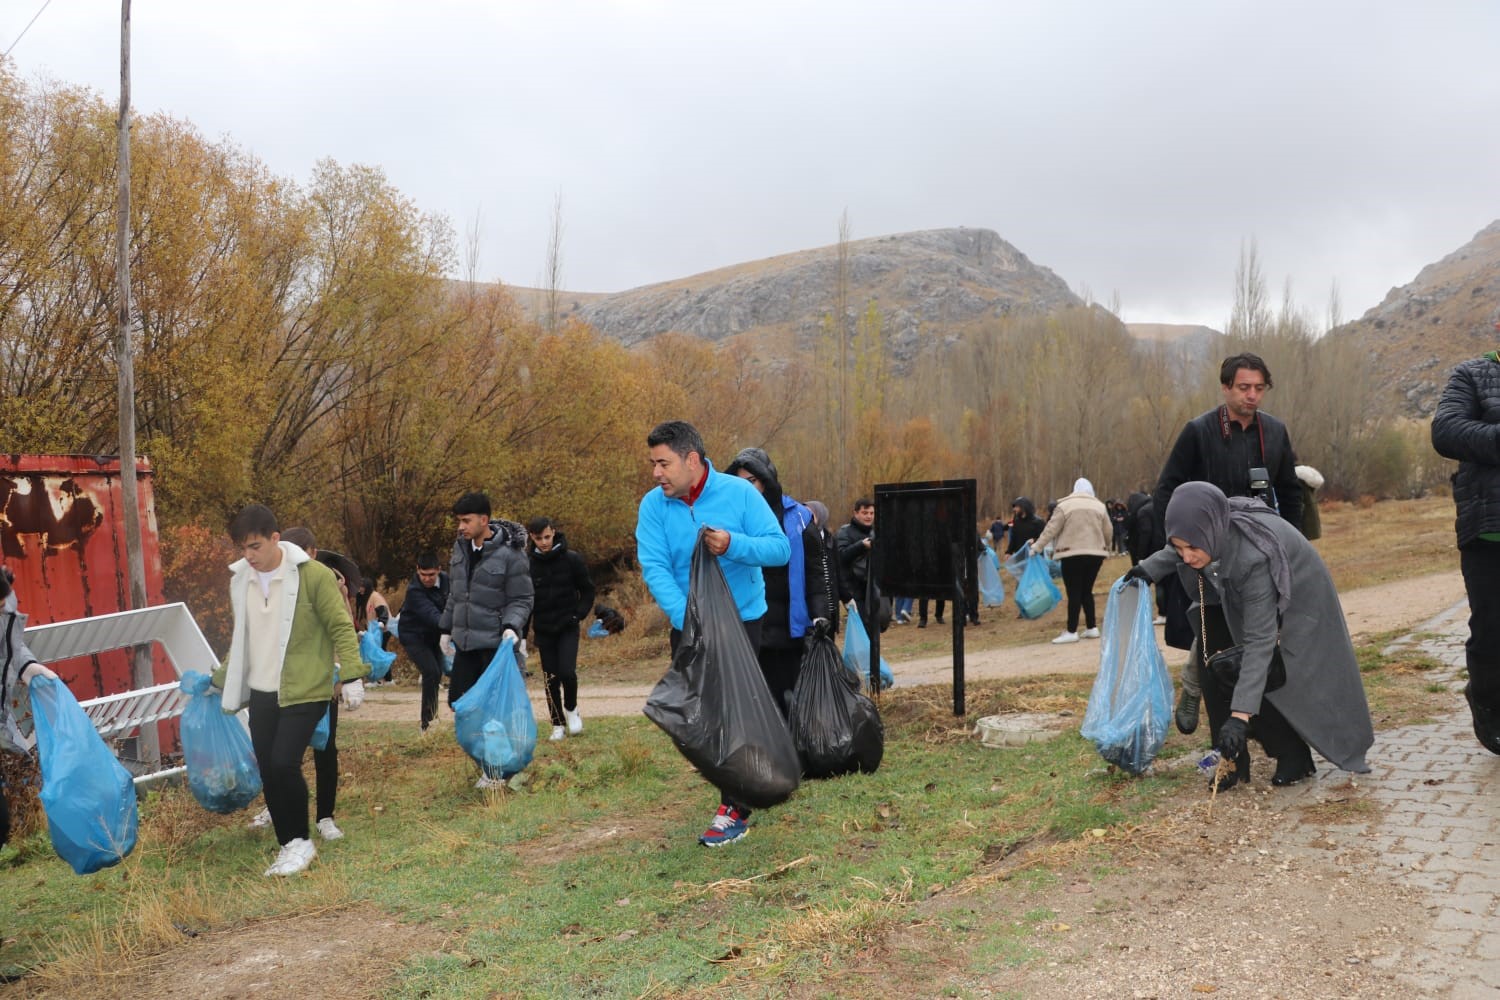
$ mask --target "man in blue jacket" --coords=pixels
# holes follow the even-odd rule
[[[418,668],[422,681],[420,716],[420,729],[424,736],[437,716],[440,682],[443,675],[444,654],[440,646],[441,618],[449,597],[450,577],[441,570],[437,553],[428,549],[418,556],[415,573],[409,582],[400,615],[399,639],[408,656]]]
[[[717,557],[753,648],[760,646],[760,621],[767,609],[762,567],[787,565],[791,553],[787,536],[759,492],[747,480],[715,471],[708,460],[702,438],[693,426],[680,420],[657,424],[647,437],[653,478],[658,485],[644,496],[639,507],[636,534],[638,557],[646,584],[671,623],[670,643],[674,654],[680,642],[689,588],[692,556],[700,528],[706,528],[706,547]],[[750,809],[722,799],[715,818],[698,840],[706,846],[722,846],[745,835]]]

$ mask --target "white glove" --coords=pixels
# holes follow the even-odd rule
[[[28,684],[37,677],[46,677],[55,680],[59,679],[57,674],[41,663],[34,661],[22,670],[20,674],[21,680]]]
[[[514,629],[506,628],[502,634],[502,644],[507,639],[513,640],[519,644],[519,639]]]
[[[343,704],[348,711],[357,711],[363,703],[365,696],[364,686],[362,680],[356,679],[343,683],[341,696]]]
[[[455,656],[456,652],[456,648],[450,634],[442,634],[439,641],[440,649],[446,657],[451,658]]]

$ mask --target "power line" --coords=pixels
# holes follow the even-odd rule
[[[53,0],[45,0],[42,6],[22,30],[15,40],[11,44],[0,57],[1,58],[8,57],[30,28],[47,8]]]

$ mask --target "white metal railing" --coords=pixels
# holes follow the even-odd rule
[[[25,632],[26,645],[41,662],[50,664],[60,660],[153,643],[162,646],[179,677],[189,669],[211,674],[219,662],[184,603],[176,603],[30,627]],[[85,700],[80,703],[101,736],[107,739],[128,735],[143,726],[180,716],[187,700],[174,682]],[[180,765],[135,776],[135,782],[140,785],[184,771]]]

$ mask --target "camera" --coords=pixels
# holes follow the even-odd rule
[[[1260,499],[1269,507],[1279,512],[1276,496],[1271,484],[1269,472],[1265,467],[1250,467],[1249,472],[1249,492],[1250,496]]]

